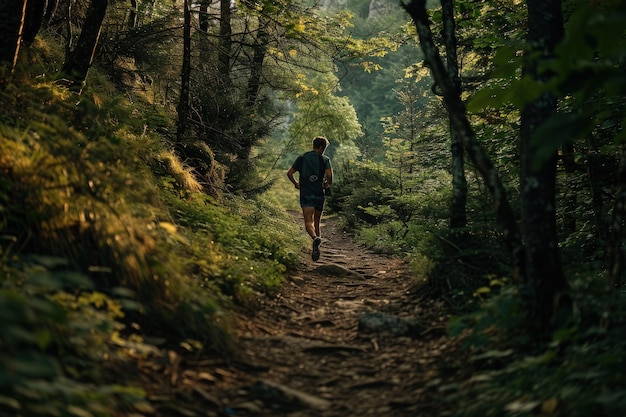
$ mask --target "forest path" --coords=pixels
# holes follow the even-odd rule
[[[446,314],[442,306],[431,301],[420,300],[411,289],[414,281],[402,260],[373,253],[356,244],[349,235],[341,231],[335,219],[326,217],[322,222],[323,241],[320,261],[313,263],[308,252],[302,254],[302,264],[297,275],[291,277],[273,298],[263,300],[253,315],[240,316],[237,325],[240,350],[236,359],[228,363],[209,360],[189,361],[182,372],[189,388],[187,394],[198,401],[193,408],[201,414],[187,408],[188,415],[217,416],[361,417],[365,416],[388,417],[404,416],[419,417],[439,416],[442,409],[441,398],[437,388],[445,384],[451,373],[441,370],[459,361],[458,343],[445,335]],[[301,222],[300,213],[293,213],[294,221]]]

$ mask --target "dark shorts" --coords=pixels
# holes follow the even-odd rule
[[[323,210],[324,203],[325,197],[316,195],[304,195],[300,194],[300,205],[302,208],[307,207],[313,207],[317,210]]]

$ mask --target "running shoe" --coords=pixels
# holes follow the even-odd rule
[[[312,259],[313,261],[317,261],[320,257],[320,252],[319,247],[322,241],[320,237],[315,237],[313,241],[312,250]]]

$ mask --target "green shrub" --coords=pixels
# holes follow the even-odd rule
[[[29,262],[21,265],[22,270],[3,266],[0,293],[0,319],[3,323],[0,329],[0,415],[41,416],[56,415],[60,416],[87,415],[114,416],[122,410],[131,410],[137,407],[146,407],[144,390],[118,382],[107,369],[121,367],[128,359],[125,353],[128,340],[119,336],[123,326],[117,321],[122,314],[121,301],[87,289],[89,278],[67,271],[52,271],[43,266]],[[63,287],[80,284],[86,290],[79,296],[62,291]],[[59,261],[49,258],[39,258],[31,260],[49,264]]]
[[[597,305],[598,291],[603,292],[591,279],[586,284],[574,289],[573,294],[578,312],[567,327],[555,330],[549,343],[539,343],[532,338],[519,294],[513,288],[507,287],[497,295],[490,297],[474,312],[451,321],[450,326],[453,335],[463,335],[466,345],[472,349],[471,365],[474,369],[472,377],[465,381],[445,388],[452,416],[466,417],[481,416],[523,416],[548,415],[558,417],[610,416],[623,415],[626,411],[626,360],[623,354],[626,344],[623,334],[626,324],[625,294],[617,293],[607,298],[608,302],[602,306]],[[436,389],[445,390],[442,385]]]

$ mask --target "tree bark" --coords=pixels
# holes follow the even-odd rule
[[[622,144],[621,151],[621,158],[618,170],[618,191],[614,203],[612,218],[611,233],[607,250],[610,265],[608,281],[609,288],[617,288],[623,285],[622,278],[624,270],[623,235],[624,221],[626,217],[626,147]]]
[[[47,0],[3,0],[0,4],[0,65],[9,65],[11,72],[14,69],[22,44],[28,45],[33,42],[41,27],[47,6]]]
[[[564,231],[569,235],[576,231],[577,227],[575,210],[578,202],[577,193],[574,187],[569,186],[572,181],[573,175],[579,170],[575,158],[575,152],[573,144],[570,143],[563,146],[561,151],[562,153],[562,160],[565,172],[568,192],[565,197],[564,218]]]
[[[434,43],[428,17],[425,6],[426,0],[413,0],[403,6],[411,17],[416,27],[421,48],[424,54],[424,58],[437,85],[441,88],[444,104],[449,114],[451,123],[456,132],[470,159],[481,175],[492,196],[497,219],[503,230],[505,242],[512,258],[513,268],[513,278],[516,282],[520,281],[524,273],[524,267],[523,246],[515,215],[507,198],[506,192],[497,173],[493,164],[484,150],[476,139],[475,134],[466,116],[465,107],[455,89],[444,66],[438,51]]]
[[[534,132],[555,113],[557,102],[553,94],[546,92],[537,99],[527,104],[521,114],[521,175],[520,179],[522,206],[522,234],[525,246],[526,282],[528,286],[531,310],[541,326],[547,329],[554,314],[559,295],[567,286],[559,254],[556,230],[556,170],[557,154],[556,149],[547,161],[541,164],[537,163],[538,146],[533,141]],[[527,43],[530,49],[529,54],[539,53],[539,60],[531,60],[523,69],[523,73],[539,81],[546,82],[552,75],[538,70],[539,61],[550,58],[557,43],[563,36],[563,25],[560,0],[527,0],[528,28]]]
[[[127,25],[129,29],[134,29],[137,27],[138,21],[138,1],[136,0],[130,0],[130,5]]]
[[[59,2],[59,0],[48,0],[46,9],[44,15],[44,21],[47,23],[53,20],[55,16]]]
[[[467,226],[466,202],[467,204],[467,182],[464,170],[464,151],[463,146],[451,120],[449,124],[451,140],[452,172],[452,196],[450,218],[450,228],[457,228]],[[454,16],[454,0],[441,0],[443,25],[443,32],[446,54],[446,60],[448,76],[453,86],[455,95],[461,97],[461,85],[459,75],[457,52],[456,28]]]
[[[179,98],[179,102],[177,108],[178,117],[177,140],[181,144],[188,130],[190,94],[191,51],[191,0],[184,0],[184,18],[183,41],[183,57],[181,73],[181,85]]]
[[[33,41],[41,28],[48,4],[47,0],[27,0],[26,14],[24,24],[22,36],[25,45],[30,45]]]
[[[611,264],[613,246],[610,241],[609,234],[610,236],[609,226],[605,218],[606,214],[605,201],[603,187],[606,182],[606,177],[607,173],[613,174],[614,172],[619,171],[619,167],[614,164],[613,156],[601,156],[600,152],[591,133],[587,139],[588,150],[586,154],[587,166],[587,178],[590,194],[591,192],[591,207],[593,214],[597,238],[596,243],[603,246],[606,251],[605,255],[606,263],[604,267],[610,268]]]
[[[218,72],[223,85],[224,91],[225,91],[231,86],[230,71],[230,63],[232,44],[231,11],[230,6],[230,0],[220,0],[220,13],[221,17],[220,22],[220,40],[218,64]]]
[[[263,63],[266,54],[269,37],[267,30],[265,26],[267,24],[266,19],[260,18],[259,21],[259,27],[255,44],[253,48],[253,56],[251,64],[250,75],[248,82],[246,97],[246,106],[249,108],[253,108],[256,103],[261,84],[260,82],[262,73]]]
[[[88,72],[92,64],[98,44],[102,26],[108,5],[108,0],[92,0],[88,9],[83,26],[75,47],[66,58],[61,73],[70,82],[70,88],[76,91],[80,94],[86,81]]]
[[[199,25],[200,31],[204,33],[208,33],[209,27],[209,7],[213,0],[200,0],[199,19]]]
[[[8,65],[12,71],[19,50],[19,46],[21,42],[21,36],[26,10],[26,5],[25,0],[3,0],[0,4],[0,65]]]

